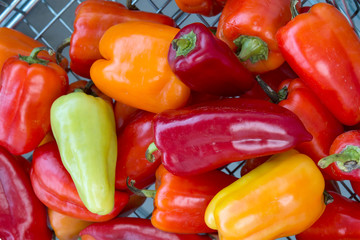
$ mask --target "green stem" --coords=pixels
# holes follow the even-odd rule
[[[325,205],[327,205],[333,202],[334,200],[334,199],[325,189],[323,193],[324,197],[324,201]]]
[[[258,74],[255,78],[258,83],[271,100],[272,102],[277,104],[278,103],[280,102],[278,93],[271,88],[267,83],[263,81],[259,75]]]
[[[19,59],[25,61],[30,64],[41,64],[46,66],[47,65],[49,61],[47,60],[41,59],[36,56],[42,51],[46,51],[50,54],[48,55],[52,55],[55,53],[54,50],[51,49],[47,47],[38,47],[33,49],[29,56],[27,56],[19,55]]]
[[[70,46],[71,37],[67,37],[69,38],[64,39],[57,48],[56,51],[56,59],[58,64],[60,64],[60,63],[64,57],[62,54],[63,50],[67,47]]]
[[[176,57],[183,56],[187,56],[196,46],[197,38],[196,34],[192,31],[190,33],[182,35],[181,37],[172,41],[172,46],[176,51]]]
[[[360,168],[360,148],[357,146],[348,145],[341,153],[334,154],[323,158],[319,160],[318,165],[321,168],[325,168],[329,166],[330,164],[335,162],[338,168],[343,171],[346,172],[350,172],[353,170]]]
[[[261,60],[267,60],[269,51],[268,48],[267,43],[258,37],[242,35],[233,41],[236,46],[238,47],[237,56],[241,61],[246,61],[250,59],[251,63],[255,63]]]
[[[135,182],[135,180],[130,180],[129,176],[128,178],[127,176],[126,182],[128,189],[135,194],[139,196],[150,198],[155,198],[156,194],[156,190],[141,190],[137,188],[134,186]]]
[[[299,13],[296,7],[296,6],[298,2],[298,0],[291,0],[290,9],[292,17],[292,19],[296,17],[298,14],[299,16]]]
[[[145,155],[146,159],[150,162],[154,162],[155,161],[155,157],[154,157],[153,153],[158,150],[158,149],[153,141],[149,146],[147,150],[146,151]]]

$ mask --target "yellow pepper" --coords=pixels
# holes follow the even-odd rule
[[[272,156],[269,160],[219,192],[212,200],[207,207],[205,215],[205,221],[208,227],[218,230],[220,240],[270,240],[288,236],[294,235],[303,231],[312,225],[321,215],[325,209],[324,194],[325,181],[321,173],[313,161],[309,157],[294,150],[289,151]]]

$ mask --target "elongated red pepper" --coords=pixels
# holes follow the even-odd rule
[[[49,240],[53,238],[50,230],[47,226],[47,220],[46,209],[36,196],[32,188],[29,176],[25,164],[23,167],[17,159],[4,148],[0,146],[0,167],[1,171],[0,178],[0,231],[0,239],[7,240],[25,239],[30,240],[40,239]]]
[[[202,236],[195,234],[180,234],[165,232],[154,227],[149,219],[133,218],[125,218],[119,217],[103,223],[95,223],[89,226],[80,232],[81,240],[111,240],[115,239],[128,240],[135,240],[139,239],[144,240],[210,240],[211,238],[207,236]]]
[[[192,90],[209,94],[237,96],[251,89],[255,82],[254,76],[244,67],[230,48],[221,40],[215,37],[213,33],[202,23],[192,23],[182,28],[175,37],[169,49],[168,58],[169,65],[178,78],[188,86]]]
[[[130,195],[124,192],[115,191],[115,200],[114,209],[109,214],[103,215],[96,214],[89,211],[81,200],[79,196],[74,183],[70,175],[62,164],[59,151],[55,141],[53,141],[36,148],[33,154],[32,167],[30,174],[32,186],[38,198],[48,207],[56,211],[69,216],[87,221],[97,222],[106,221],[113,218],[118,215],[127,203]]]
[[[349,199],[343,196],[338,193],[329,191],[329,193],[333,198],[333,202],[327,205],[324,212],[321,216],[313,225],[303,232],[297,235],[295,239],[300,240],[356,240],[360,239],[360,230],[359,226],[360,222],[360,203]]]
[[[43,48],[35,48],[30,57],[14,56],[6,61],[1,72],[0,85],[0,145],[8,149],[12,154],[19,155],[27,153],[35,149],[45,136],[50,129],[50,109],[52,104],[57,98],[66,93],[69,83],[67,74],[62,67],[52,62],[49,62],[43,59],[37,58],[37,55]]]
[[[309,12],[297,15],[292,21],[278,31],[276,37],[278,41],[279,47],[285,59],[302,80],[311,88],[323,103],[340,122],[346,125],[354,125],[360,121],[360,77],[360,44],[360,40],[344,15],[335,7],[326,3],[319,3],[312,6]]]
[[[162,154],[162,162],[167,170],[176,175],[193,175],[212,170],[232,162],[268,155],[288,150],[305,141],[310,141],[312,137],[297,116],[285,108],[263,100],[231,98],[188,107],[182,109],[165,111],[157,115],[153,120],[155,144]]]
[[[129,10],[123,5],[121,3],[104,0],[87,0],[79,4],[75,12],[74,31],[71,37],[69,54],[70,58],[70,67],[73,72],[83,77],[90,78],[90,67],[95,61],[102,58],[98,48],[99,42],[105,31],[112,26],[123,22],[132,21],[145,21],[164,24],[171,26],[175,26],[176,25],[173,19],[165,15],[141,11]]]

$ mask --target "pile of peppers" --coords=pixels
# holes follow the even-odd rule
[[[360,38],[342,12],[329,3],[319,3],[304,8],[297,0],[174,0],[175,4],[184,12],[205,17],[219,16],[218,26],[210,27],[200,22],[189,23],[180,28],[170,16],[138,10],[129,0],[126,5],[108,0],[85,0],[75,9],[72,35],[62,41],[57,49],[52,49],[14,29],[0,27],[0,240],[26,239],[93,240],[119,239],[128,240],[241,240],[271,240],[292,236],[299,240],[360,240],[360,204],[357,200],[360,192]],[[153,201],[154,208],[149,219],[136,218],[133,213],[149,198]],[[340,181],[350,181],[354,199],[348,199],[338,186]],[[69,82],[69,71],[80,77],[78,81]],[[243,166],[229,172],[229,165]],[[69,52],[69,60],[62,55],[66,48]]]

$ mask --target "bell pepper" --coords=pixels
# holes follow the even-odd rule
[[[321,159],[317,164],[322,168],[329,168],[328,172],[333,180],[343,180],[360,181],[360,171],[359,167],[360,157],[360,130],[350,130],[352,131],[347,131],[337,136],[332,143],[329,151],[329,155]]]
[[[0,145],[6,147],[13,155],[21,155],[29,152],[35,149],[40,143],[50,129],[50,108],[55,99],[65,94],[69,84],[67,73],[57,64],[37,57],[37,54],[43,50],[43,48],[35,48],[32,52],[30,56],[15,56],[8,59],[3,66],[0,79]]]
[[[333,197],[333,202],[327,205],[325,211],[321,216],[314,224],[304,231],[296,235],[296,239],[299,240],[355,240],[360,239],[360,228],[358,227],[360,223],[360,203],[349,199],[343,196],[338,193],[329,191],[328,193]]]
[[[36,196],[32,188],[29,176],[25,165],[21,165],[14,155],[10,153],[4,148],[0,146],[0,167],[1,171],[0,178],[0,214],[0,239],[7,240],[24,239],[31,240],[40,239],[49,240],[53,238],[50,230],[47,226],[47,220],[46,209]]]
[[[162,157],[162,163],[168,171],[176,175],[194,175],[221,167],[232,162],[263,156],[270,155],[288,150],[305,141],[310,141],[312,137],[297,116],[285,108],[263,100],[234,98],[230,98],[187,107],[176,110],[169,110],[156,115],[153,121],[154,129],[154,145],[150,144],[147,154],[151,160],[151,153],[159,150]]]
[[[203,23],[192,23],[182,28],[175,36],[169,49],[168,56],[168,60],[170,67],[177,77],[191,89],[200,92],[217,95],[222,95],[237,96],[251,89],[255,82],[254,76],[244,67],[230,48],[222,41],[214,36],[214,35]]]
[[[144,154],[149,145],[153,140],[153,135],[152,120],[156,114],[143,111],[139,111],[130,121],[119,135],[117,139],[118,147],[118,154],[116,166],[116,173],[115,188],[121,190],[127,190],[126,178],[129,177],[137,182],[137,188],[144,188],[155,182],[155,171],[161,163],[160,157],[152,162],[147,161]]]
[[[105,215],[101,215],[90,212],[85,206],[83,202],[80,198],[74,183],[70,175],[67,171],[62,163],[58,147],[55,141],[53,141],[36,148],[33,154],[32,166],[30,174],[32,186],[37,196],[43,204],[49,208],[65,215],[87,221],[96,222],[106,221],[118,215],[126,205],[129,199],[129,194],[124,192],[116,191],[114,199],[114,208],[111,213]]]
[[[127,218],[119,217],[103,223],[96,223],[89,226],[80,232],[81,240],[111,240],[115,239],[128,240],[134,240],[138,239],[145,240],[211,240],[211,238],[207,236],[203,236],[195,234],[180,234],[165,232],[154,227],[149,219],[133,218]]]
[[[219,235],[221,240],[231,240],[244,239],[251,240],[255,239],[270,240],[294,235],[299,233],[310,227],[321,215],[325,209],[325,205],[323,193],[325,184],[324,179],[321,173],[314,162],[307,156],[292,149],[286,152],[274,155],[267,161],[232,184],[225,188],[215,195],[207,207],[205,215],[205,222],[210,228],[218,230]]]
[[[141,11],[128,10],[123,4],[116,2],[105,0],[86,0],[78,5],[75,11],[75,18],[73,24],[74,30],[71,36],[71,39],[66,39],[65,44],[70,44],[70,49],[69,53],[70,59],[70,67],[72,71],[81,76],[86,78],[90,78],[90,67],[95,61],[102,58],[98,47],[101,37],[108,28],[119,23],[131,21],[147,21],[172,26],[176,25],[173,19],[165,15]]]
[[[113,108],[102,98],[89,95],[80,90],[79,92],[73,92],[56,99],[51,108],[51,127],[60,152],[62,162],[73,180],[80,197],[89,211],[101,215],[109,214],[114,208],[115,178],[115,170],[117,158],[117,140]]]
[[[167,55],[169,46],[179,29],[165,25],[147,22],[138,21],[121,23],[112,27],[105,32],[99,44],[100,52],[105,59],[97,60],[91,67],[90,72],[91,78],[99,89],[107,95],[118,101],[133,107],[151,112],[158,113],[168,109],[173,109],[181,107],[185,105],[190,93],[189,88],[178,79],[171,69],[167,61]]]
[[[187,13],[200,14],[207,17],[215,16],[221,12],[226,2],[226,0],[175,0],[176,5],[178,6],[180,10]]]
[[[219,20],[216,36],[228,44],[233,51],[235,51],[239,59],[243,62],[244,66],[252,72],[259,73],[263,73],[278,68],[284,61],[275,37],[277,30],[291,20],[290,5],[290,0],[265,0],[261,1],[255,0],[228,0],[226,3]]]
[[[354,125],[360,121],[360,77],[360,56],[356,53],[360,52],[360,40],[344,15],[335,7],[326,3],[319,3],[312,6],[308,13],[296,15],[292,21],[278,31],[276,38],[278,41],[279,47],[285,59],[302,80],[311,88],[322,102],[341,123],[347,125]]]
[[[199,233],[209,233],[215,231],[207,227],[204,220],[205,209],[217,192],[234,182],[237,178],[233,176],[217,170],[207,172],[199,175],[182,177],[174,175],[165,169],[161,164],[156,171],[156,175],[155,190],[140,190],[134,187],[135,180],[131,180],[128,184],[130,190],[139,195],[154,198],[154,209],[151,218],[151,222],[154,227],[167,232],[192,234]]]

